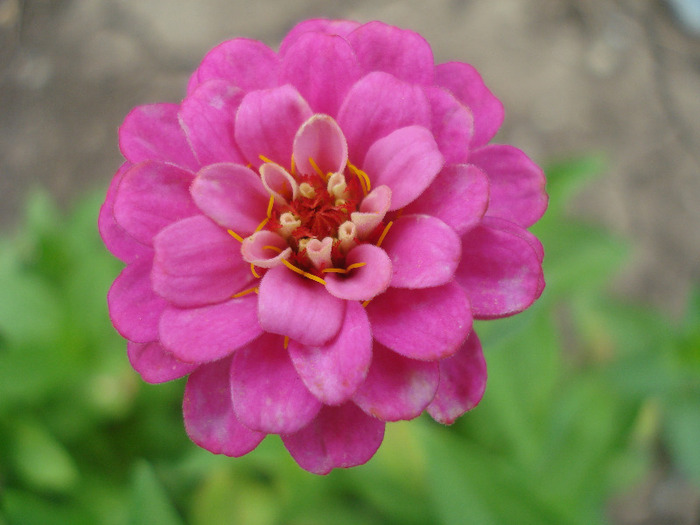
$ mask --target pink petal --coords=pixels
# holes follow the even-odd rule
[[[355,54],[345,39],[339,36],[314,33],[306,33],[298,37],[292,45],[285,49],[281,71],[281,83],[291,83],[309,103],[314,112],[335,115],[349,89],[360,77],[360,69]]]
[[[503,122],[504,114],[503,105],[485,85],[481,76],[474,67],[465,63],[453,62],[436,65],[435,71],[435,80],[436,84],[449,90],[458,99],[470,109],[474,118],[474,133],[471,140],[471,147],[476,147],[486,144],[493,138]]]
[[[451,227],[459,234],[463,234],[479,223],[487,208],[489,200],[489,179],[483,171],[472,165],[455,164],[444,167],[432,183],[418,198],[404,209],[404,213],[416,213],[432,215],[440,219]]]
[[[241,248],[241,255],[246,262],[262,268],[271,268],[280,264],[282,259],[288,259],[292,252],[286,241],[279,234],[266,230],[262,230],[244,239]],[[270,250],[269,245],[278,250]]]
[[[306,470],[318,474],[326,474],[334,468],[345,468],[364,464],[373,456],[381,444],[384,434],[384,423],[367,415],[352,402],[348,402],[338,407],[324,406],[314,421],[295,434],[283,435],[282,439],[287,449],[299,465]]]
[[[303,35],[307,33],[317,33],[345,37],[361,24],[353,21],[345,20],[310,19],[301,22],[295,26],[287,33],[280,46],[280,56],[285,56],[289,48]]]
[[[279,60],[275,52],[261,42],[244,38],[236,38],[222,43],[207,53],[190,81],[188,88],[188,95],[200,84],[212,79],[220,79],[245,91],[249,91],[270,88],[276,86],[278,82],[278,76]]]
[[[248,93],[241,103],[236,116],[236,126],[235,135],[237,143],[248,161],[257,169],[262,163],[261,155],[284,167],[291,167],[292,144],[298,128],[312,115],[311,109],[301,95],[290,84],[276,88]]]
[[[151,255],[151,248],[137,241],[132,237],[126,233],[124,229],[118,225],[114,217],[114,203],[119,185],[124,175],[131,167],[131,163],[125,162],[114,175],[107,192],[105,201],[100,209],[98,220],[98,227],[100,235],[108,250],[116,257],[126,263],[130,262],[139,257],[143,257]]]
[[[119,143],[121,152],[127,160],[134,164],[149,160],[153,160],[172,163],[187,169],[196,171],[199,165],[191,149],[178,118],[179,105],[162,103],[136,107],[127,115],[119,130]]]
[[[378,140],[401,128],[413,125],[430,126],[431,118],[429,102],[420,87],[405,83],[393,76],[383,72],[374,72],[367,75],[353,85],[339,109],[337,121],[343,131],[350,149],[349,158],[353,164],[362,166],[368,149]],[[369,177],[374,180],[370,172]]]
[[[155,258],[151,276],[153,289],[160,295],[176,306],[185,307],[200,306],[225,301],[234,294],[248,287],[254,278],[247,263],[240,257],[240,243],[205,216],[199,215],[175,223],[161,231],[154,239]]]
[[[447,225],[439,219],[425,215],[403,215],[393,223],[382,245],[392,262],[393,272],[391,286],[402,288],[424,288],[442,285],[451,280],[461,257],[461,244],[459,236]]]
[[[318,346],[330,341],[340,330],[345,314],[345,302],[329,294],[323,285],[297,274],[282,265],[269,269],[261,280],[259,290],[258,317],[261,325],[265,331],[287,336],[305,345]]]
[[[472,318],[468,299],[461,287],[453,282],[438,287],[412,290],[392,288],[369,303],[367,310],[375,339],[385,346],[409,358],[432,361],[455,354],[472,329]]]
[[[358,302],[348,302],[344,322],[337,336],[327,344],[320,346],[306,346],[292,340],[289,344],[289,353],[294,367],[308,389],[323,403],[329,405],[337,405],[344,402],[351,396],[366,377],[372,357],[372,339],[369,322],[364,308]]]
[[[244,236],[251,234],[265,217],[269,200],[269,196],[262,185],[259,176],[249,168],[236,164],[216,164],[206,167],[199,171],[190,188],[191,195],[198,207],[208,216],[223,227],[231,229],[239,235]]]
[[[333,296],[350,301],[361,301],[371,299],[382,293],[387,289],[392,278],[392,264],[387,254],[383,249],[371,244],[361,244],[351,249],[346,256],[346,265],[350,265],[362,262],[366,265],[349,270],[348,274],[326,273],[325,278],[327,291]]]
[[[280,336],[265,334],[247,347],[241,349],[234,354],[231,370],[231,379],[233,406],[238,419],[248,428],[268,433],[288,433],[295,432],[309,423],[316,416],[322,405],[306,388],[293,366]]]
[[[265,434],[250,430],[237,420],[233,411],[230,382],[230,358],[201,366],[189,377],[184,393],[183,412],[187,434],[193,442],[215,454],[223,454],[234,457],[240,457],[255,449],[264,438]]]
[[[364,72],[381,71],[391,74],[400,79],[408,82],[429,85],[433,82],[434,61],[432,51],[427,41],[416,32],[397,28],[378,21],[373,21],[359,27],[347,36],[348,41],[357,54],[358,60]]]
[[[184,309],[173,307],[166,308],[161,318],[159,327],[160,341],[167,350],[173,353],[176,358],[189,363],[204,363],[223,358],[260,336],[262,331],[256,318],[256,306],[257,298],[254,293],[225,302],[200,308]]]
[[[298,173],[310,175],[316,173],[309,160],[311,158],[324,174],[341,172],[345,169],[348,152],[347,143],[340,128],[334,119],[327,115],[316,114],[303,124],[295,136],[293,148],[295,162]]]
[[[445,90],[431,85],[425,91],[432,108],[432,123],[431,128],[439,148],[445,158],[446,164],[464,163],[467,159],[474,126],[472,112],[451,94]]]
[[[139,242],[150,246],[153,238],[161,229],[178,220],[197,214],[198,211],[189,194],[189,186],[193,178],[192,174],[175,166],[152,161],[148,161],[132,167],[124,176],[118,188],[114,205],[114,216],[119,226]]]
[[[545,189],[545,176],[543,170],[538,166],[522,151],[509,145],[489,145],[472,152],[470,156],[470,162],[478,166],[488,175],[490,183],[490,203],[485,215],[499,217],[516,223],[525,228],[535,223],[544,213],[547,207],[548,199]]]
[[[168,352],[156,341],[148,343],[136,343],[129,341],[127,344],[127,352],[129,360],[132,366],[142,377],[146,382],[153,383],[160,383],[169,381],[180,378],[193,372],[197,367],[197,365],[182,362]]]
[[[107,297],[110,317],[115,328],[123,337],[135,342],[150,342],[158,339],[158,324],[160,316],[167,303],[152,291],[150,279],[150,274],[152,263],[152,258],[145,258],[136,260],[126,266],[115,280],[110,289]]]
[[[515,314],[529,307],[540,295],[544,286],[544,281],[539,253],[531,244],[527,236],[514,234],[515,224],[506,229],[501,225],[501,221],[485,218],[482,224],[469,231],[462,237],[463,255],[455,275],[456,280],[465,290],[469,297],[474,315],[478,319],[499,318]]]
[[[430,131],[422,126],[409,126],[395,131],[385,137],[378,140],[370,147],[363,164],[363,169],[369,176],[374,185],[387,185],[392,191],[391,210],[400,209],[417,198],[433,181],[444,165],[444,158],[440,152]]]
[[[392,199],[392,194],[391,190],[388,186],[382,185],[373,188],[369,194],[365,196],[360,205],[360,212],[351,212],[351,220],[355,224],[357,236],[363,240],[371,234],[383,220],[391,205]]]
[[[460,350],[451,357],[439,361],[440,378],[437,393],[427,409],[431,416],[437,421],[444,424],[452,424],[457,418],[477,405],[485,392],[487,375],[486,365],[479,340],[475,332],[472,332]]]
[[[437,362],[420,361],[404,357],[378,344],[374,344],[372,363],[367,378],[353,396],[353,401],[368,414],[383,421],[409,420],[419,416],[432,400],[438,387],[439,375],[439,367]]]
[[[535,251],[539,261],[542,262],[544,258],[544,249],[542,244],[536,236],[527,230],[512,222],[507,220],[494,217],[488,217],[487,220],[488,224],[501,230],[517,236],[528,242],[533,250]]]
[[[211,80],[201,85],[184,100],[179,111],[179,117],[188,139],[200,163],[204,165],[220,162],[246,163],[235,142],[234,133],[234,124],[235,114],[244,94],[242,90],[224,80]]]

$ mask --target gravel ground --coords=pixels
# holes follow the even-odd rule
[[[25,195],[31,187],[45,187],[65,205],[88,188],[105,188],[120,159],[115,132],[125,114],[136,104],[181,100],[188,75],[208,49],[225,39],[240,35],[260,39],[274,46],[296,21],[313,16],[350,18],[362,21],[377,19],[419,31],[432,43],[437,61],[458,60],[472,62],[507,107],[506,124],[498,139],[520,146],[540,163],[586,152],[603,152],[609,161],[609,170],[575,205],[572,212],[592,218],[632,241],[634,258],[616,282],[617,291],[680,316],[691,283],[700,281],[700,111],[700,36],[683,27],[661,0],[439,0],[371,1],[271,0],[256,2],[223,0],[0,0],[0,229],[7,231],[16,225]],[[699,496],[677,480],[661,475],[615,506],[612,513],[619,524],[698,523]],[[665,489],[665,503],[677,496],[688,504],[659,509],[645,491],[656,494]]]

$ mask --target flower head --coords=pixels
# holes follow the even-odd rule
[[[208,53],[190,79],[186,97],[180,104],[155,104],[135,108],[120,127],[120,147],[126,161],[114,177],[99,217],[100,231],[108,249],[127,264],[108,294],[113,325],[127,340],[128,359],[146,381],[157,383],[188,375],[183,407],[186,429],[193,442],[213,452],[237,457],[252,451],[267,434],[279,434],[292,456],[304,469],[321,474],[366,462],[380,446],[386,422],[413,419],[426,410],[435,420],[448,425],[478,403],[485,389],[486,369],[479,340],[472,329],[472,320],[509,316],[527,308],[543,292],[542,246],[526,229],[540,218],[547,205],[543,173],[522,151],[510,146],[488,144],[502,123],[503,109],[471,65],[456,62],[434,65],[431,48],[419,34],[375,22],[362,25],[348,21],[309,20],[294,27],[276,53],[258,41],[237,38],[223,43]]]

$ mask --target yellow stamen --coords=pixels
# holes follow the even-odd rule
[[[257,227],[255,230],[255,232],[261,231],[265,225],[266,225],[269,220],[270,219],[266,217]]]
[[[259,155],[259,157],[263,162],[268,163],[275,164],[272,160],[262,155]]]
[[[227,232],[233,237],[237,240],[242,243],[243,242],[243,238],[232,230],[228,229]]]
[[[275,196],[271,195],[269,201],[266,215],[268,219],[271,218],[271,215],[274,202],[274,197]]]
[[[325,286],[325,281],[321,278],[317,276],[310,273],[306,272],[295,266],[283,258],[281,262],[291,270],[301,275],[317,282]]]
[[[292,153],[291,158],[291,175],[294,177],[296,177],[296,166],[294,156]]]
[[[363,308],[364,307],[365,307],[365,309],[370,302],[372,300],[370,299],[368,300],[367,300],[361,303]]]
[[[265,245],[264,247],[263,245],[263,249],[269,249],[274,251],[278,253],[280,253],[283,251],[279,248],[274,246],[269,245]]]
[[[247,295],[251,293],[258,293],[258,287],[254,287],[247,289],[237,293],[232,296],[232,298],[238,298]]]
[[[385,227],[383,231],[376,244],[377,247],[380,247],[389,230],[393,224],[393,221],[390,221]]]
[[[349,272],[350,270],[364,266],[368,263],[365,262],[358,262],[347,266],[346,268],[326,268],[321,271],[328,274],[328,272],[335,273],[342,273],[344,274]]]
[[[348,161],[347,165],[350,170],[357,176],[361,186],[364,195],[367,195],[371,190],[371,183],[369,177],[366,173],[355,166]]]
[[[285,336],[284,339],[283,346],[285,350],[288,348],[289,342],[289,336]]]
[[[257,278],[260,279],[261,277],[257,273],[255,270],[255,266],[252,262],[250,266],[252,274]]]
[[[326,176],[320,168],[313,159],[312,157],[309,157],[309,162],[312,166],[313,168],[321,178],[324,182],[327,178]]]

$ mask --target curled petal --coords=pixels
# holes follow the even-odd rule
[[[248,428],[267,433],[288,433],[295,432],[310,422],[321,408],[321,403],[309,392],[296,372],[284,347],[283,337],[267,334],[234,354],[231,370],[231,379],[233,406],[238,419]]]
[[[285,85],[277,88],[250,92],[243,99],[236,114],[235,133],[236,140],[247,160],[257,169],[262,163],[261,155],[282,166],[291,168],[292,143],[298,129],[312,114],[308,104],[292,86]]]
[[[292,340],[289,344],[289,353],[295,369],[308,389],[325,405],[338,405],[349,399],[365,378],[372,358],[372,339],[369,322],[364,308],[358,302],[348,302],[343,324],[337,336],[327,344],[320,346],[306,346]]]
[[[452,424],[459,417],[476,406],[485,392],[487,375],[486,364],[480,342],[475,332],[472,332],[463,345],[454,355],[439,361],[440,378],[438,388],[433,400],[427,408],[430,415],[437,421],[444,424]]]
[[[420,197],[405,208],[403,213],[415,213],[431,215],[440,219],[461,235],[478,224],[486,211],[489,201],[489,179],[483,171],[472,165],[455,164],[444,167],[429,187],[422,193]]]
[[[469,64],[457,62],[450,62],[437,65],[435,69],[435,80],[436,84],[448,90],[459,100],[471,110],[474,118],[474,133],[471,140],[471,148],[486,144],[493,138],[503,122],[504,114],[503,105],[485,85],[481,76],[475,68]]]
[[[280,264],[282,259],[288,259],[292,251],[283,238],[276,233],[266,230],[262,230],[244,239],[240,249],[244,260],[257,266],[263,268],[271,268]]]
[[[330,237],[326,237],[321,241],[317,239],[312,239],[306,246],[306,253],[312,264],[316,268],[328,267],[332,265],[331,253],[333,245],[333,239]]]
[[[179,105],[162,103],[140,106],[136,107],[128,114],[119,130],[119,141],[120,149],[125,158],[134,164],[149,160],[153,160],[175,164],[185,169],[196,171],[199,165],[185,135],[178,118]]]
[[[426,128],[419,126],[410,126],[397,130],[375,142],[369,149],[363,165],[363,170],[370,175],[372,180],[375,184],[388,186],[391,190],[391,210],[400,209],[416,199],[433,181],[444,165],[444,158],[440,152],[430,131]]]
[[[325,276],[327,290],[333,296],[350,301],[358,301],[369,300],[382,293],[388,288],[392,277],[392,264],[390,258],[383,249],[371,244],[361,244],[350,250],[346,257],[346,263],[349,267],[354,264],[365,263],[364,266],[353,268],[347,274],[329,273]]]
[[[260,168],[261,181],[268,194],[273,196],[277,204],[285,205],[292,201],[297,196],[298,190],[298,186],[294,178],[283,168],[276,164],[265,162]]]
[[[153,289],[160,295],[175,305],[183,307],[204,305],[224,301],[248,286],[253,277],[248,266],[238,254],[239,243],[225,231],[202,214],[175,223],[161,231],[154,239],[155,258],[151,277]]]
[[[300,276],[284,266],[277,266],[268,270],[261,280],[259,290],[258,315],[261,326],[265,331],[287,336],[303,344],[314,346],[324,344],[336,336],[342,325],[345,313],[345,301],[330,295],[324,286],[305,277]]]
[[[279,59],[276,53],[263,43],[258,41],[244,38],[236,38],[222,43],[208,52],[193,75],[188,86],[188,94],[193,92],[198,85],[213,79],[222,80],[245,91],[249,91],[270,88],[277,85],[278,79]]]
[[[172,307],[166,308],[161,317],[159,326],[160,340],[164,347],[180,360],[190,363],[202,363],[214,361],[225,357],[260,336],[262,330],[256,318],[256,304],[257,298],[254,293],[222,303],[198,308],[183,309]]]
[[[543,170],[538,166],[522,151],[509,145],[489,145],[472,152],[470,156],[470,162],[478,166],[488,175],[490,184],[490,202],[485,215],[499,217],[514,222],[525,228],[535,223],[544,213],[547,207],[548,199],[545,189],[545,176]]]
[[[239,235],[244,236],[252,234],[265,216],[269,200],[269,196],[261,183],[259,176],[247,167],[237,164],[222,163],[208,166],[199,171],[191,185],[190,192],[199,209],[218,224],[235,232]]]
[[[119,185],[114,205],[114,216],[118,224],[130,235],[143,244],[151,245],[153,236],[171,223],[198,213],[197,207],[193,203],[189,193],[189,186],[193,178],[192,174],[175,166],[151,161],[147,161],[132,167],[124,176]]]
[[[201,85],[183,101],[179,111],[179,118],[191,146],[201,164],[205,165],[222,162],[246,163],[235,142],[234,133],[234,119],[236,111],[245,93],[240,89],[226,81],[220,80],[211,80]]]
[[[374,188],[362,201],[360,205],[360,212],[351,212],[351,219],[356,228],[356,234],[360,239],[364,239],[372,233],[383,220],[391,205],[392,193],[390,188],[385,185],[381,185]]]
[[[151,257],[134,261],[123,269],[112,285],[107,296],[110,317],[115,328],[122,336],[131,341],[145,343],[153,341],[158,339],[158,324],[160,316],[167,304],[165,300],[153,292],[150,280],[150,275],[152,264]]]
[[[358,22],[347,20],[309,19],[299,23],[290,30],[282,41],[280,47],[280,55],[285,56],[289,48],[303,35],[307,33],[313,33],[339,36],[344,37],[360,25]]]
[[[382,443],[385,423],[367,415],[352,402],[348,402],[338,407],[324,406],[314,420],[304,428],[294,434],[281,436],[285,446],[301,467],[308,471],[318,474],[327,474],[334,468],[345,468],[364,464],[372,457]]]
[[[347,163],[348,149],[347,143],[340,128],[334,119],[327,115],[315,114],[301,126],[294,139],[293,151],[297,170],[302,174],[312,174],[316,172],[309,159],[312,159],[324,174],[343,172]]]
[[[395,221],[382,245],[392,262],[393,272],[391,286],[403,288],[424,288],[442,285],[451,280],[461,257],[461,244],[459,236],[447,225],[439,219],[425,215],[404,215]]]
[[[355,51],[359,62],[364,72],[383,71],[407,82],[430,85],[433,81],[434,61],[432,51],[427,41],[419,34],[409,30],[401,29],[378,21],[374,21],[363,25],[347,35],[347,40]]]
[[[148,246],[139,242],[128,234],[122,227],[118,225],[114,217],[114,203],[119,185],[124,175],[131,167],[131,163],[125,162],[119,169],[114,176],[107,191],[106,198],[100,209],[98,220],[98,227],[100,235],[108,250],[116,257],[126,263],[130,262],[139,257],[145,257],[150,255],[151,248]]]
[[[432,400],[438,387],[439,375],[439,367],[437,362],[420,361],[404,357],[378,344],[374,344],[372,363],[366,379],[353,396],[353,401],[368,414],[384,421],[408,420],[419,416]]]
[[[299,36],[293,44],[286,49],[282,60],[281,83],[289,83],[295,86],[309,103],[314,112],[335,115],[343,99],[350,88],[361,76],[355,53],[345,39],[336,35],[309,33]]]
[[[156,341],[148,343],[137,343],[129,341],[127,344],[127,352],[128,358],[132,366],[142,377],[146,382],[153,383],[160,383],[169,381],[180,378],[191,373],[196,369],[198,365],[182,362],[168,352]]]
[[[519,235],[515,233],[517,226],[511,222],[510,227],[503,227],[502,221],[486,217],[482,224],[469,231],[462,239],[463,255],[455,275],[456,280],[466,291],[470,299],[474,316],[479,319],[499,318],[515,314],[529,307],[540,295],[544,286],[540,253],[531,243],[530,237],[524,234]]]
[[[437,87],[431,86],[426,88],[426,94],[431,105],[432,113],[432,124],[431,129],[440,150],[445,158],[446,164],[452,164],[463,163],[467,161],[470,141],[473,134],[473,117],[471,111],[451,94],[447,91]]]
[[[468,299],[461,287],[453,282],[441,286],[430,288],[412,290],[391,288],[368,304],[367,309],[375,339],[385,346],[409,358],[432,361],[452,355],[457,351],[472,329],[472,317]]]
[[[255,449],[264,438],[266,434],[250,430],[238,421],[233,411],[230,382],[230,358],[201,366],[189,377],[185,390],[183,404],[183,413],[187,434],[193,442],[215,454],[223,454],[233,457],[240,457]]]
[[[429,127],[431,122],[430,105],[421,88],[403,82],[392,75],[382,72],[374,72],[367,75],[354,84],[343,101],[338,113],[337,121],[343,131],[348,143],[350,161],[356,165],[362,166],[368,149],[378,140],[401,128],[414,125]]]

